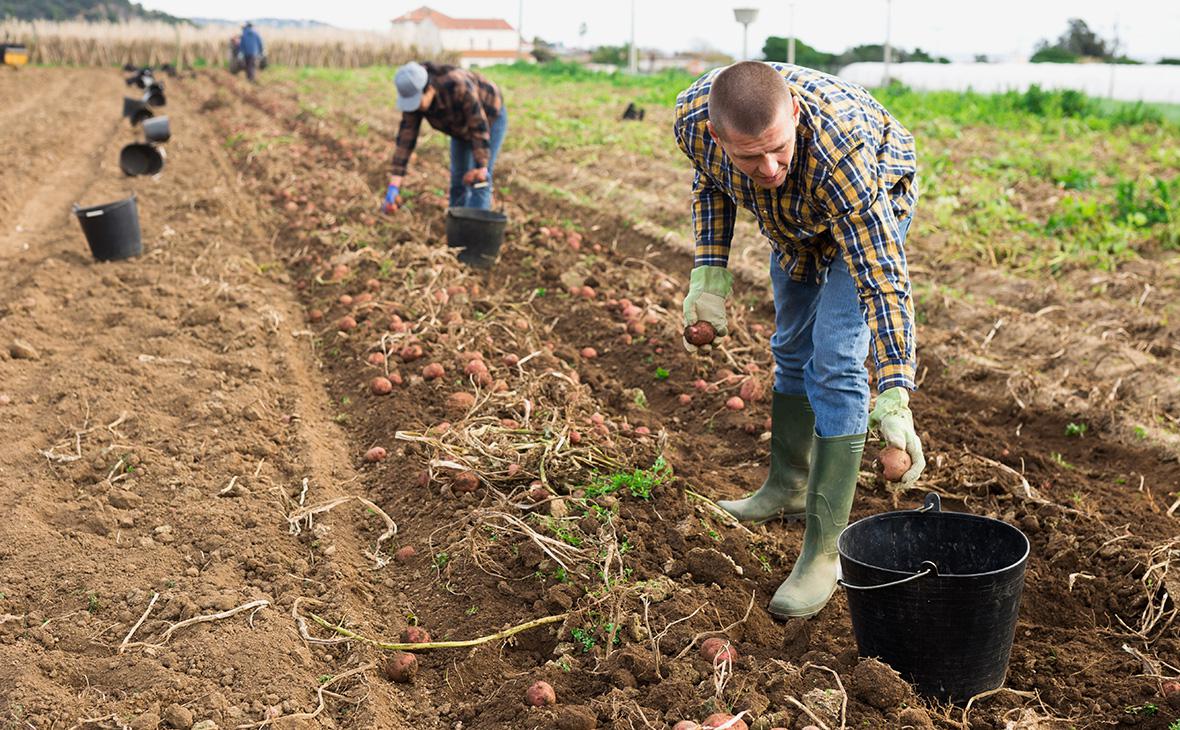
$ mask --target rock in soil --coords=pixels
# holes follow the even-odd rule
[[[174,703],[166,708],[161,717],[167,726],[176,730],[189,730],[193,724],[193,713],[182,705]]]
[[[10,354],[15,359],[21,359],[36,360],[40,359],[40,353],[32,345],[21,339],[14,339],[10,347]]]
[[[911,688],[892,668],[876,659],[863,659],[852,671],[849,683],[849,690],[853,696],[877,709],[884,710],[895,708],[911,696]]]
[[[928,713],[924,709],[911,707],[903,710],[899,713],[898,719],[902,728],[913,728],[913,730],[934,730],[934,725]]]

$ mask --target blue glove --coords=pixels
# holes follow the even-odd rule
[[[399,187],[394,184],[390,184],[387,189],[381,208],[381,212],[386,213],[392,213],[397,210],[400,203],[399,192]]]

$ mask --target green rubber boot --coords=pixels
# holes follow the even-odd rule
[[[806,502],[806,523],[802,550],[789,577],[777,590],[767,609],[772,615],[782,619],[813,616],[822,609],[835,591],[838,565],[837,538],[848,523],[866,438],[863,434],[815,439]]]
[[[815,416],[806,396],[786,395],[773,392],[771,453],[769,474],[759,490],[746,499],[721,501],[717,504],[740,521],[758,524],[775,519],[802,519],[806,506],[807,483],[814,431]]]

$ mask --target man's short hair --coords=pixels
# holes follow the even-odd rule
[[[765,130],[775,121],[783,106],[790,103],[790,92],[786,81],[776,69],[762,62],[747,61],[736,63],[721,71],[712,82],[709,98],[709,119],[716,133],[723,136],[728,131],[750,136],[758,135]]]

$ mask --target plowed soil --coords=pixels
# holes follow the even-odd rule
[[[28,69],[0,76],[0,130],[0,213],[0,558],[0,715],[6,728],[89,728],[663,728],[718,711],[741,713],[750,727],[1166,728],[1180,716],[1180,695],[1164,696],[1180,662],[1175,620],[1180,532],[1173,504],[1180,469],[1161,438],[1126,443],[1095,418],[1081,439],[1062,430],[1071,417],[1048,382],[1007,377],[1033,368],[1009,342],[982,358],[955,361],[955,352],[980,349],[963,331],[1007,310],[930,304],[923,328],[922,385],[913,407],[931,464],[918,489],[899,494],[880,480],[869,449],[852,518],[919,506],[927,490],[942,494],[944,508],[997,517],[1021,527],[1033,545],[1006,689],[957,708],[928,703],[882,665],[858,657],[842,592],[815,619],[775,623],[764,606],[798,554],[802,525],[734,526],[709,502],[753,491],[765,476],[772,313],[764,282],[750,276],[726,346],[696,357],[680,348],[678,305],[692,257],[608,206],[582,206],[513,184],[531,173],[526,161],[505,156],[500,200],[511,219],[500,263],[488,274],[466,270],[445,246],[442,145],[423,144],[407,187],[422,192],[392,218],[374,215],[397,114],[359,133],[348,108],[317,115],[286,85],[252,86],[218,72],[166,80],[173,131],[164,172],[154,180],[121,176],[117,151],[136,134],[118,117],[124,85],[115,70]],[[112,201],[136,193],[146,253],[126,262],[92,260],[69,205]],[[1042,341],[1099,320],[1133,333],[1124,305],[1046,312],[1029,292],[1027,324],[1054,315],[1057,328],[1026,331]],[[436,641],[488,640],[417,652],[418,674],[405,684],[387,677],[388,647],[416,627]],[[1093,367],[1088,382],[1112,402],[1127,371]],[[703,639],[729,639],[739,658],[717,665],[699,655]],[[527,707],[524,690],[539,679],[554,686],[556,706]],[[747,407],[730,412],[724,402],[741,392]],[[373,379],[388,378],[392,393],[375,395]],[[507,639],[486,637],[536,621]]]

